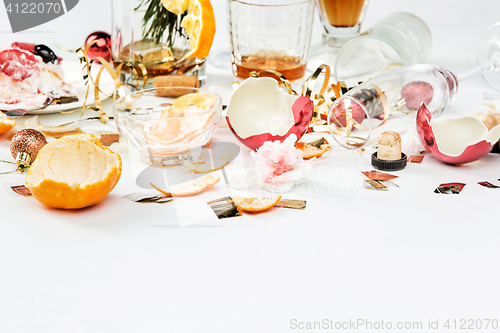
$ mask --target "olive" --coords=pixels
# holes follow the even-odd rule
[[[42,58],[44,63],[55,63],[58,59],[57,55],[47,46],[43,44],[38,44],[40,45],[36,45],[34,49],[34,53]]]

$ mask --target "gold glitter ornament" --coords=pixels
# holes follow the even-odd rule
[[[16,171],[23,172],[32,164],[36,157],[39,151],[47,142],[45,136],[40,132],[34,129],[23,129],[14,135],[11,141],[10,148],[11,154],[16,160],[15,164],[17,165]],[[12,163],[5,161],[3,162]]]

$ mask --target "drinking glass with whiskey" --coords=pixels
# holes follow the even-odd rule
[[[282,74],[290,81],[295,81],[303,78],[306,68],[314,16],[314,0],[287,0],[275,1],[271,4],[265,0],[228,0],[228,11],[232,69],[234,76],[243,79],[249,77],[252,71],[274,70]]]

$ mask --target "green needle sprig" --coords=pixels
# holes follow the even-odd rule
[[[167,30],[168,30],[168,34],[166,43],[169,48],[172,48],[175,41],[175,37],[178,32],[182,37],[184,33],[180,23],[185,15],[187,15],[187,11],[180,15],[175,14],[169,11],[165,8],[160,0],[142,0],[139,6],[134,9],[137,10],[144,5],[148,5],[143,18],[143,39],[153,39],[158,45]]]

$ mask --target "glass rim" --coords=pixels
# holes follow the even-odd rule
[[[346,42],[339,51],[339,52],[335,61],[334,74],[335,78],[339,79],[338,72],[339,63],[342,54],[346,52],[346,47],[352,45],[357,42],[361,42],[367,39],[376,40],[384,43],[392,48],[397,54],[401,60],[401,63],[405,66],[412,65],[408,63],[408,57],[403,53],[402,49],[395,44],[390,42],[387,40],[378,36],[374,35],[366,34],[368,35],[361,35],[354,38]]]
[[[363,146],[369,139],[371,135],[372,129],[372,125],[370,121],[371,117],[370,117],[365,105],[359,100],[352,96],[344,95],[336,99],[328,109],[327,118],[327,124],[330,134],[339,145],[345,148],[353,150],[357,148],[353,146],[345,145],[337,139],[336,134],[332,130],[331,126],[332,126],[331,118],[330,114],[331,114],[333,108],[337,106],[342,102],[347,99],[361,107],[365,114],[366,119],[369,121],[368,134],[366,138],[361,146]],[[337,126],[334,123],[333,126]]]
[[[292,3],[284,4],[263,4],[251,3],[247,1],[249,0],[228,0],[228,2],[232,2],[237,3],[244,5],[254,6],[259,7],[284,7],[297,5],[301,5],[310,3],[315,4],[315,0],[303,0]]]
[[[215,97],[216,101],[214,105],[209,109],[202,112],[191,115],[181,117],[165,118],[163,119],[186,119],[198,117],[206,114],[212,112],[217,111],[218,109],[222,110],[222,98],[216,93],[207,89],[190,87],[156,87],[147,89],[138,90],[130,94],[125,95],[114,101],[112,107],[114,112],[121,117],[138,120],[156,120],[162,118],[153,118],[148,115],[127,114],[123,111],[117,110],[116,105],[121,102],[128,96],[143,94],[148,92],[152,92],[161,89],[175,89],[184,88],[188,89],[195,90],[195,92],[203,92],[208,93]],[[174,100],[179,97],[187,95],[185,94],[177,97],[159,96],[153,96],[151,97],[166,98],[170,98]]]

